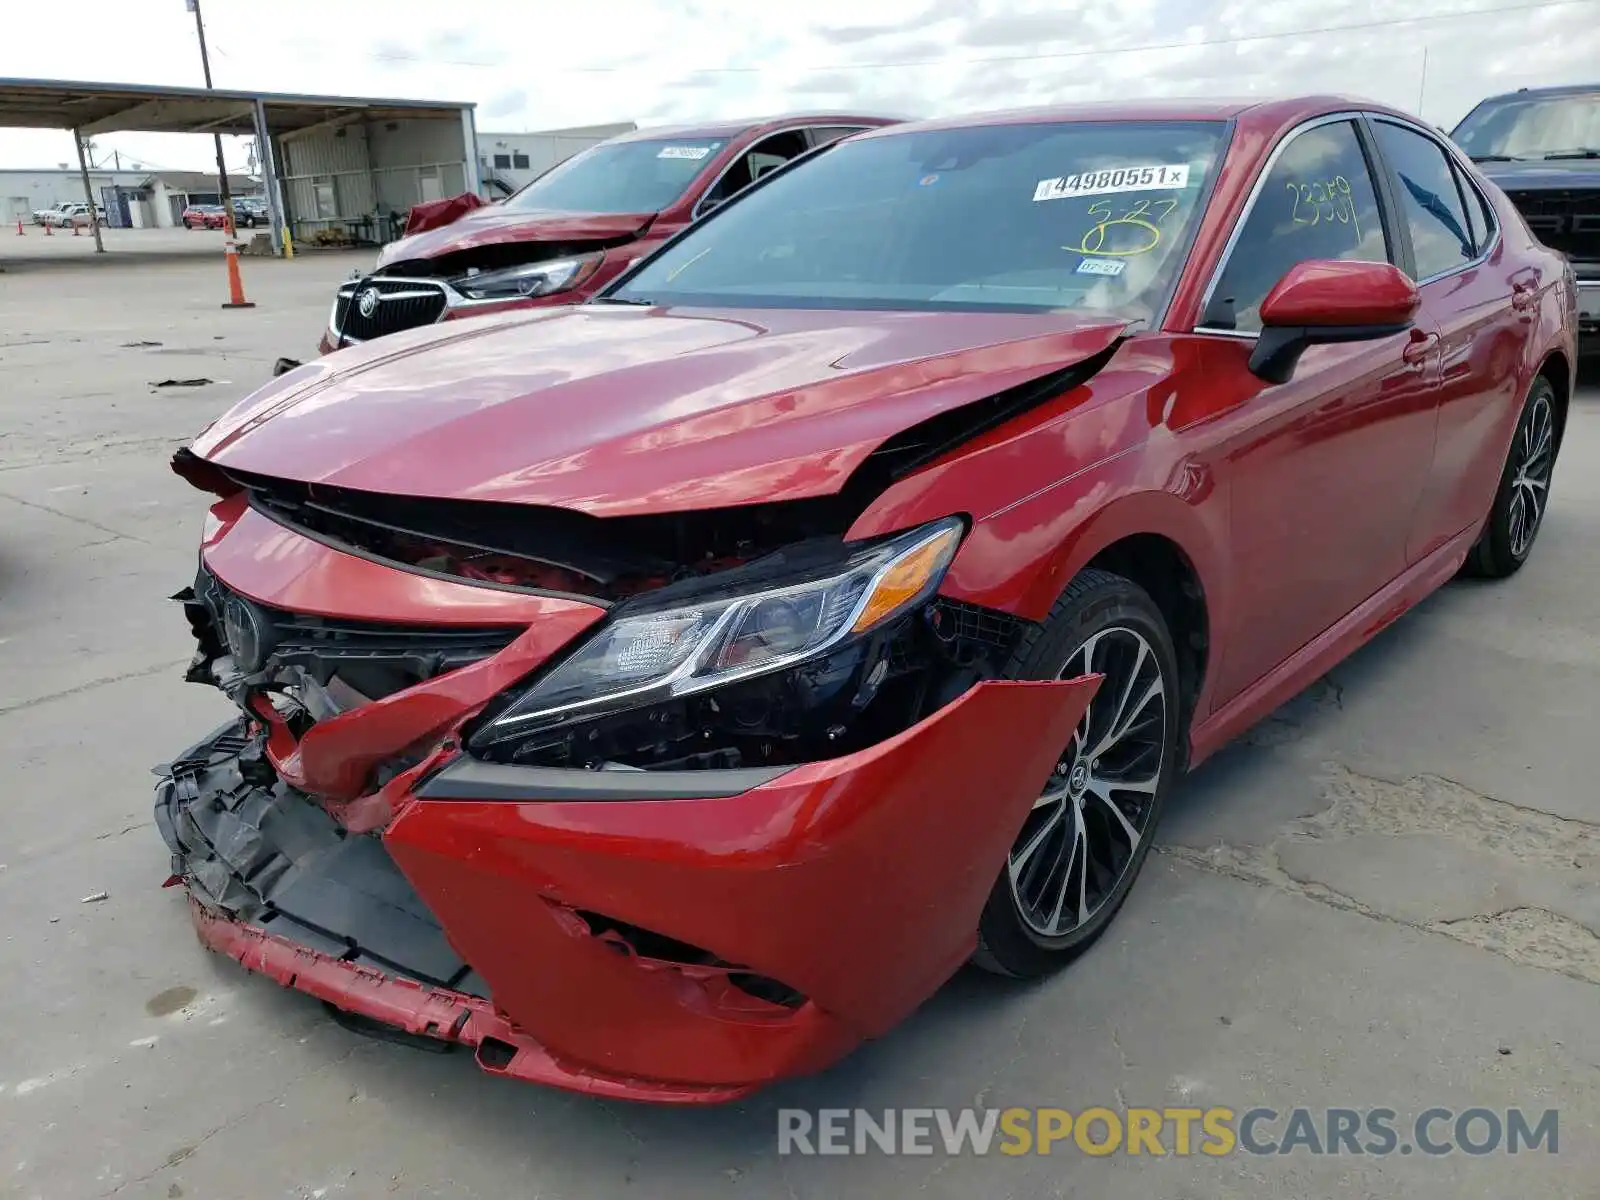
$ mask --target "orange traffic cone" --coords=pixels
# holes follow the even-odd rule
[[[79,236],[79,226],[76,220],[71,221],[72,235],[75,237]]]
[[[45,232],[46,236],[53,236],[53,226],[47,218],[44,223]]]
[[[225,308],[247,308],[254,307],[253,303],[246,300],[238,260],[238,245],[230,236],[225,245],[230,300],[221,306]]]
[[[25,233],[22,220],[20,217],[17,222],[17,236],[25,236]]]

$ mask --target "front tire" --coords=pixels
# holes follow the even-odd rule
[[[1481,578],[1506,578],[1518,571],[1530,555],[1547,510],[1552,474],[1558,448],[1554,388],[1542,375],[1536,378],[1525,401],[1488,519],[1463,568],[1464,574]]]
[[[982,913],[974,964],[992,972],[1016,978],[1039,977],[1077,958],[1106,930],[1129,893],[1147,857],[1167,794],[1179,772],[1183,723],[1176,654],[1163,616],[1149,595],[1131,580],[1100,570],[1086,570],[1071,582],[1036,635],[1019,649],[1007,674],[1018,679],[1063,679],[1093,673],[1105,679],[1018,836]]]

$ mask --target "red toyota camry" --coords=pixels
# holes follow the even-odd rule
[[[1137,105],[1037,111],[900,126],[852,137],[769,175],[583,304],[400,333],[284,375],[219,419],[173,466],[213,496],[194,587],[180,594],[199,645],[189,676],[231,696],[240,714],[162,768],[155,811],[203,943],[379,1032],[470,1046],[485,1070],[601,1095],[678,1102],[718,1101],[827,1064],[896,1025],[967,961],[1011,977],[1037,976],[1074,958],[1107,928],[1136,879],[1178,778],[1460,571],[1498,578],[1518,571],[1539,534],[1574,378],[1573,275],[1460,153],[1428,126],[1380,106],[1332,97],[1246,105]]]

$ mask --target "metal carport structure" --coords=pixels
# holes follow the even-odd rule
[[[82,138],[114,132],[215,134],[256,137],[259,148],[260,171],[269,206],[274,250],[282,254],[285,223],[295,233],[403,212],[419,201],[480,188],[473,103],[316,96],[223,89],[164,87],[150,85],[0,78],[0,127],[60,129],[75,132],[81,153]],[[85,177],[86,201],[96,203]]]

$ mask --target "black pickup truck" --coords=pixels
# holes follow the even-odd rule
[[[1450,136],[1490,179],[1500,186],[1542,242],[1568,256],[1579,284],[1579,334],[1584,352],[1600,351],[1600,84],[1522,90],[1482,100],[1457,126]]]

